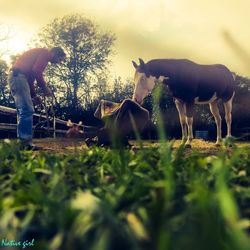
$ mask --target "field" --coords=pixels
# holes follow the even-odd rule
[[[12,141],[0,142],[0,236],[1,244],[0,249],[10,249],[5,243],[11,240],[22,243],[30,241],[29,249],[74,250],[82,249],[133,250],[240,250],[250,250],[250,145],[246,143],[237,143],[229,147],[215,148],[212,143],[195,140],[193,149],[186,149],[180,146],[180,141],[170,142],[130,142],[135,146],[131,149],[123,149],[87,148],[82,141],[56,140],[38,139],[35,144],[48,148],[39,152],[20,151],[16,143]],[[22,246],[17,246],[12,249],[22,249]]]

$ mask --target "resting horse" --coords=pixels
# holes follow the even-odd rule
[[[99,129],[97,127],[95,132],[93,131],[89,134],[87,130],[82,134],[87,138],[85,141],[88,145],[99,145],[108,146],[112,144],[122,146],[129,146],[128,137],[131,134],[138,133],[142,132],[145,127],[149,121],[149,112],[144,108],[139,105],[135,102],[130,99],[126,99],[121,103],[116,103],[104,100],[101,100],[95,112],[94,116],[99,119],[104,120],[105,126]]]
[[[225,110],[225,118],[227,125],[227,137],[231,137],[231,124],[232,118],[231,114],[232,108],[232,103],[235,91],[235,82],[232,73],[223,65],[218,64],[210,65],[201,65],[185,59],[155,59],[145,63],[139,58],[140,63],[138,66],[133,60],[132,62],[136,70],[135,73],[135,87],[133,99],[140,104],[145,97],[152,91],[156,84],[156,80],[161,81],[168,86],[173,95],[176,107],[179,113],[180,122],[182,131],[182,141],[187,147],[191,147],[191,142],[193,138],[193,133],[192,129],[194,108],[194,104],[209,104],[211,112],[215,119],[217,130],[217,136],[216,145],[220,145],[222,139],[221,132],[221,119],[217,103],[218,99],[222,99]]]

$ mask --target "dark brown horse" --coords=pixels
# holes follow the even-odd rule
[[[193,138],[193,133],[192,129],[193,119],[194,104],[209,104],[211,112],[214,116],[217,128],[217,136],[216,145],[220,145],[222,139],[221,134],[221,119],[217,103],[218,99],[222,99],[225,110],[225,118],[227,125],[227,136],[231,136],[231,120],[232,102],[235,91],[235,82],[232,74],[226,66],[220,64],[206,65],[197,64],[189,60],[183,59],[155,59],[145,63],[139,58],[140,63],[138,66],[133,60],[132,62],[136,70],[135,73],[135,88],[133,98],[136,102],[141,103],[144,98],[152,91],[155,86],[157,80],[167,84],[174,98],[177,110],[178,110],[182,131],[182,140],[186,146],[191,147],[191,142]]]

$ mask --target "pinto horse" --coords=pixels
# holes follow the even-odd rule
[[[183,59],[154,59],[146,63],[141,59],[139,59],[139,66],[133,60],[132,62],[136,70],[134,79],[135,85],[133,100],[140,104],[147,95],[152,91],[156,84],[156,81],[161,81],[169,87],[169,89],[173,96],[179,115],[182,132],[182,141],[187,147],[191,147],[191,142],[193,138],[193,133],[192,129],[194,108],[194,104],[209,104],[211,112],[215,119],[217,130],[217,135],[216,146],[220,145],[222,140],[221,131],[221,118],[217,104],[218,98],[223,101],[225,112],[225,118],[227,126],[227,137],[231,137],[232,107],[232,103],[235,92],[235,81],[233,75],[226,66],[220,64],[206,65],[197,64],[189,60]]]

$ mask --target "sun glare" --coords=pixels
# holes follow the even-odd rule
[[[15,27],[8,27],[8,37],[1,45],[3,52],[3,59],[7,61],[8,63],[10,60],[10,56],[17,54],[22,52],[28,48],[28,43],[31,37],[31,34]]]
[[[17,53],[21,52],[27,48],[28,39],[25,37],[21,35],[18,35],[18,36],[12,39],[11,40],[9,44],[10,48],[13,52],[13,53]]]

